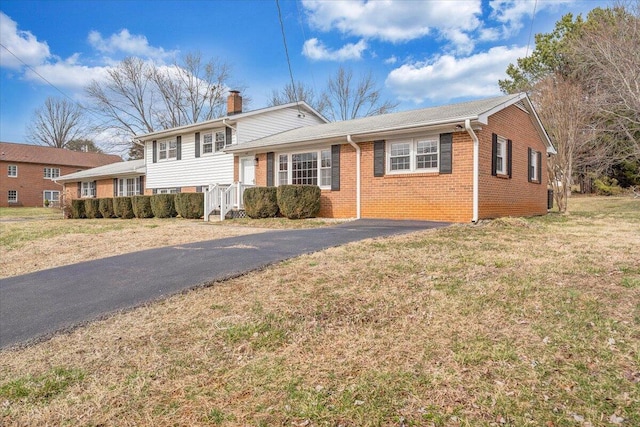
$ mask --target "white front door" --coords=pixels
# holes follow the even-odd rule
[[[240,165],[241,183],[247,185],[256,185],[255,176],[255,171],[254,158],[252,157],[250,158],[240,158]]]

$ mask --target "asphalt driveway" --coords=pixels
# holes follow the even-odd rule
[[[382,237],[447,226],[445,223],[412,221],[358,220],[326,228],[274,231],[263,233],[147,250],[37,272],[0,280],[0,348],[41,340],[57,332],[71,329],[86,322],[100,318],[117,311],[128,309],[190,289],[237,276],[283,260],[364,239]]]

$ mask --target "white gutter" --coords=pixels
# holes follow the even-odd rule
[[[356,151],[356,218],[360,220],[361,214],[361,164],[361,150],[359,146],[352,140],[351,135],[347,135],[347,141]]]
[[[479,141],[477,136],[471,127],[470,120],[466,118],[465,122],[465,128],[468,133],[471,137],[473,141],[473,207],[472,222],[475,223],[478,221],[479,211]]]

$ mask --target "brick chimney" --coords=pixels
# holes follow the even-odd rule
[[[242,98],[239,91],[235,90],[231,90],[228,97],[227,102],[227,115],[232,115],[242,113]]]

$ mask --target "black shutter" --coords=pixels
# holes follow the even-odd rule
[[[152,162],[155,163],[157,162],[157,142],[155,139],[152,143],[152,152],[153,150],[152,158]]]
[[[537,162],[538,166],[537,173],[537,178],[539,185],[542,181],[542,154],[541,152],[537,152]]]
[[[139,183],[140,191],[140,195],[144,195],[145,193],[145,177],[146,176],[142,175],[139,177],[140,185]]]
[[[113,180],[113,197],[117,197],[118,195],[118,180],[119,179],[115,178]]]
[[[82,196],[82,184],[83,183],[79,182],[77,184],[77,198],[81,198]]]
[[[274,165],[275,161],[274,160],[275,156],[274,152],[268,152],[267,154],[266,177],[266,185],[269,186],[274,186]]]
[[[156,195],[157,193],[157,189],[153,189],[152,192],[153,195]]]
[[[385,165],[386,161],[385,156],[385,140],[379,140],[374,142],[374,177],[380,177],[384,176],[385,172]]]
[[[440,134],[440,167],[439,172],[442,174],[452,174],[452,133],[446,133],[444,134]]]
[[[177,193],[181,193],[181,187],[176,187],[175,189]]]
[[[94,197],[97,197],[97,181],[93,181],[93,185]]]
[[[196,132],[195,135],[195,157],[198,158],[200,157],[200,132]]]
[[[201,186],[196,186],[196,193],[202,193],[203,191],[202,192],[203,187]]]
[[[181,160],[181,136],[177,136],[177,151],[176,160]]]
[[[512,142],[511,140],[507,140],[507,174],[511,179],[512,175]]]
[[[494,176],[498,175],[497,174],[497,134],[493,133],[492,136],[492,159],[491,174]]]
[[[337,144],[331,146],[331,191],[340,191],[340,157],[341,145]]]
[[[527,156],[528,156],[527,169],[527,173],[528,181],[531,182],[533,181],[532,174],[532,163],[531,159],[532,155],[532,150],[529,146]]]
[[[228,127],[226,127],[225,132],[225,146],[231,145],[232,143],[232,129]]]

